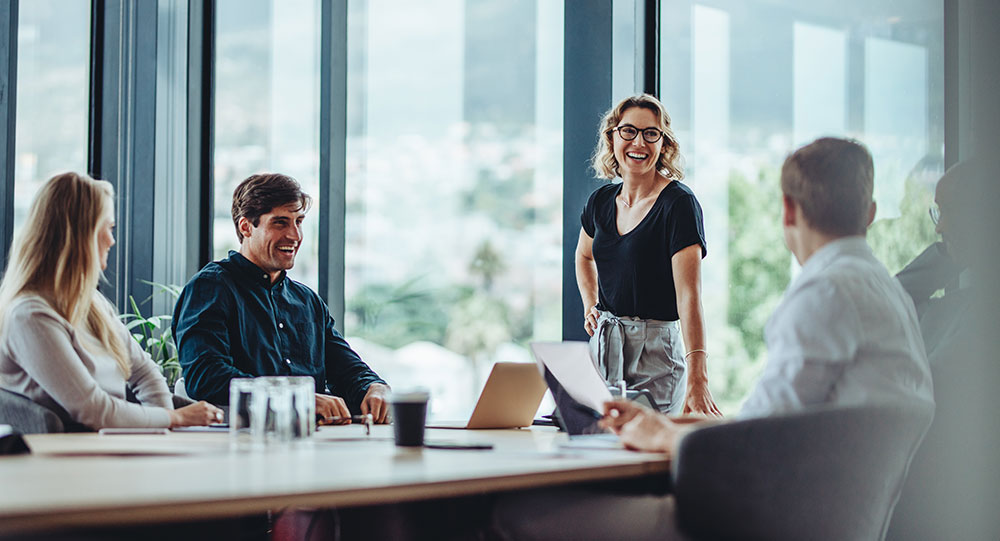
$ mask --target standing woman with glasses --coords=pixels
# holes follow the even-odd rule
[[[171,427],[204,425],[223,420],[222,410],[202,401],[175,410],[166,382],[155,364],[131,337],[111,303],[97,290],[114,238],[114,209],[112,184],[72,172],[54,176],[43,186],[33,202],[23,228],[14,238],[10,259],[0,286],[0,388],[19,393],[56,412],[66,424],[95,429],[107,427]],[[126,381],[131,385],[142,405],[125,401]]]
[[[701,260],[706,253],[701,207],[690,189],[682,183],[679,148],[663,105],[653,96],[645,94],[625,99],[604,115],[592,164],[598,176],[606,179],[621,178],[623,182],[604,185],[591,194],[581,217],[582,225],[575,258],[577,280],[585,311],[584,328],[591,337],[591,349],[608,382],[617,386],[623,379],[630,389],[649,390],[663,413],[721,415],[709,391],[700,276]]]

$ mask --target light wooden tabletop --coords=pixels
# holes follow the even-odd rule
[[[426,439],[492,443],[495,449],[483,451],[397,448],[393,443],[391,426],[377,426],[368,438],[360,425],[324,427],[307,444],[252,451],[231,451],[227,433],[173,433],[162,435],[55,434],[26,436],[32,455],[0,458],[0,533],[93,525],[149,523],[227,517],[295,507],[352,506],[455,496],[665,473],[670,469],[666,456],[618,450],[587,450],[559,448],[566,436],[550,428],[479,431],[428,429]]]

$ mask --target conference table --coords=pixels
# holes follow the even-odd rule
[[[32,454],[0,457],[0,535],[94,526],[155,524],[236,517],[295,508],[347,507],[465,496],[476,494],[667,474],[670,466],[667,455],[610,449],[589,449],[569,445],[566,435],[550,427],[501,430],[463,430],[427,429],[427,440],[493,444],[490,450],[463,450],[395,447],[390,426],[374,426],[369,436],[361,425],[321,427],[308,442],[246,450],[233,448],[226,431],[210,430],[138,435],[46,434],[25,436]]]

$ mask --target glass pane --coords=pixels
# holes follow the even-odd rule
[[[687,166],[687,181],[703,204],[709,253],[702,272],[708,343],[712,346],[711,385],[725,412],[734,412],[755,380],[765,360],[763,327],[796,269],[784,242],[780,221],[780,167],[788,152],[822,135],[855,137],[865,143],[874,155],[878,216],[867,237],[878,257],[895,273],[935,238],[927,210],[933,198],[933,187],[943,168],[943,4],[942,0],[813,2],[762,0],[742,2],[667,0],[662,3],[661,84],[663,100],[674,121]]]
[[[612,6],[612,102],[615,103],[640,91],[642,86],[636,86],[637,76],[637,64],[636,60],[639,53],[636,46],[637,33],[635,0],[616,0]]]
[[[87,172],[90,26],[90,3],[76,0],[38,0],[19,4],[16,113],[14,226],[16,231],[26,218],[28,209],[39,187],[54,174],[70,171]]]
[[[319,181],[319,32],[320,10],[318,0],[219,0],[217,4],[214,169],[214,199],[213,242],[215,259],[226,257],[228,250],[239,250],[239,243],[231,216],[232,193],[242,180],[255,173],[276,172],[293,176],[313,198],[313,206],[304,223],[304,239],[290,276],[314,289],[318,289],[318,249]]]
[[[345,332],[350,342],[380,374],[398,385],[424,385],[432,391],[431,417],[467,416],[494,361],[532,361],[526,345],[530,341],[561,339],[563,3],[529,0],[499,2],[440,0],[407,3],[379,0],[349,1],[349,44]]]

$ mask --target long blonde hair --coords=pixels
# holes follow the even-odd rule
[[[54,310],[76,328],[91,332],[115,360],[126,379],[131,375],[126,346],[114,328],[118,324],[108,301],[96,289],[103,275],[98,244],[99,228],[107,215],[113,211],[114,192],[111,183],[70,172],[55,176],[45,183],[32,203],[26,222],[13,241],[9,261],[0,286],[0,332],[4,331],[9,307],[17,297],[27,294],[37,294],[46,299]]]
[[[657,172],[668,178],[682,180],[684,175],[679,145],[671,127],[671,120],[665,108],[657,98],[648,94],[641,94],[623,99],[603,116],[599,130],[599,140],[591,159],[591,164],[598,178],[612,179],[620,175],[618,162],[614,155],[614,147],[611,130],[617,126],[626,110],[636,107],[650,110],[657,118],[658,127],[663,133],[663,150],[658,157],[656,166]]]

